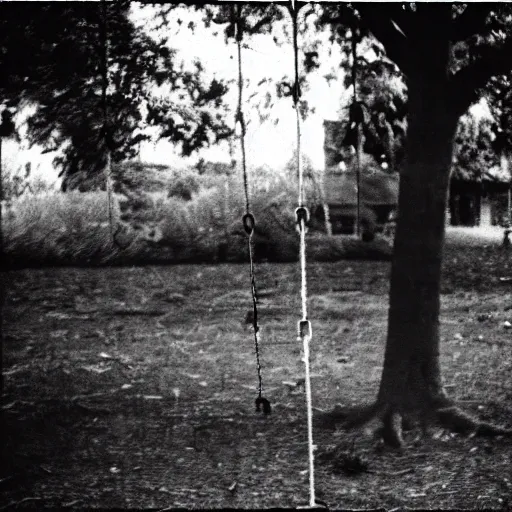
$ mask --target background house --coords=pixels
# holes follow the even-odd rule
[[[357,213],[357,164],[353,149],[342,145],[348,123],[341,121],[324,121],[324,135],[325,170],[324,179],[325,200],[328,206],[333,233],[353,233],[355,229],[355,221]],[[392,171],[388,172],[375,162],[374,158],[367,154],[363,154],[361,158],[360,191],[360,212],[363,231],[375,231],[389,220],[391,214],[396,208],[398,200],[398,174]]]
[[[478,172],[464,170],[455,165],[450,182],[449,197],[447,207],[447,223],[456,226],[469,226],[502,225],[509,221],[509,212],[511,204],[509,161],[506,156],[502,156],[498,165],[491,166],[487,169],[478,168]],[[347,121],[324,121],[324,141],[325,169],[324,182],[326,203],[328,204],[334,232],[353,232],[357,205],[357,177],[354,150],[343,144],[347,128]],[[378,226],[386,222],[390,214],[397,208],[399,175],[396,171],[383,169],[370,155],[363,154],[361,160],[361,205],[364,221]]]
[[[460,172],[456,168],[451,176],[448,209],[450,225],[467,226],[480,226],[503,225],[510,221],[509,216],[510,206],[510,178],[508,158],[502,154],[499,164],[482,170],[477,174]]]

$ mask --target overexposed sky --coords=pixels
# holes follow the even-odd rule
[[[296,117],[291,98],[282,99],[272,108],[271,117],[278,120],[277,126],[271,121],[260,124],[253,105],[247,101],[255,92],[261,98],[269,88],[286,75],[292,78],[294,60],[292,44],[280,46],[275,44],[271,35],[258,35],[243,41],[247,47],[242,50],[242,71],[246,81],[243,96],[246,101],[244,107],[244,117],[249,120],[246,143],[248,165],[267,165],[281,167],[290,159],[296,144]],[[236,44],[231,40],[226,44],[222,26],[214,25],[207,29],[201,22],[202,13],[185,7],[174,11],[173,18],[183,20],[181,27],[176,23],[169,27],[170,46],[178,50],[178,57],[189,63],[198,58],[204,66],[207,77],[232,81],[237,79],[238,71]],[[308,117],[302,128],[302,149],[312,160],[315,166],[323,167],[323,119],[337,119],[344,90],[341,81],[342,75],[329,85],[323,76],[339,65],[340,55],[334,50],[334,55],[329,58],[326,51],[322,61],[322,66],[309,77],[310,88],[304,96],[316,112]],[[142,160],[178,165],[187,163],[170,144],[162,141],[156,144],[142,144]],[[194,162],[200,155],[206,159],[229,161],[228,143],[218,146],[205,150],[191,158]],[[144,27],[151,27],[151,6],[141,8],[133,6],[134,19]],[[225,101],[231,106],[230,124],[234,124],[235,111],[238,98],[237,82],[232,82]],[[257,87],[258,82],[265,78],[271,79],[274,83]],[[187,28],[188,21],[194,21],[196,27],[193,32]],[[329,45],[327,34],[323,34],[323,49]],[[239,153],[239,141],[235,147]],[[279,36],[279,26],[275,30]]]

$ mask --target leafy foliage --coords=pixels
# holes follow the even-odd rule
[[[17,170],[5,165],[2,171],[2,199],[9,201],[27,194],[39,194],[51,190],[51,186],[47,183],[39,176],[33,177],[31,164],[28,161],[24,166],[20,166]]]
[[[238,37],[244,37],[244,35],[271,34],[274,26],[278,21],[282,20],[285,15],[285,9],[275,4],[271,3],[254,4],[229,4],[197,6],[204,15],[203,19],[207,28],[213,24],[223,28],[224,35],[226,40],[237,37],[237,29],[239,32]],[[276,43],[279,40],[275,38]]]
[[[404,146],[406,131],[407,97],[406,88],[402,75],[394,65],[384,60],[377,59],[363,64],[358,67],[359,100],[363,102],[369,114],[367,122],[363,124],[364,146],[365,152],[374,156],[377,161],[385,161],[394,169],[400,164],[404,156]]]
[[[135,156],[139,142],[149,137],[142,132],[147,123],[161,128],[160,136],[180,145],[186,156],[198,148],[230,135],[230,131],[224,123],[222,97],[226,91],[226,86],[217,80],[204,84],[200,63],[191,71],[176,63],[175,53],[164,40],[156,41],[135,28],[129,17],[130,3],[123,1],[111,3],[32,4],[29,10],[23,4],[3,3],[0,24],[0,64],[7,78],[0,88],[0,100],[11,106],[21,106],[26,102],[37,105],[36,113],[28,119],[28,134],[31,141],[44,145],[49,151],[61,148],[64,154],[56,160],[64,177],[63,188],[76,188],[86,175],[100,173],[105,166],[107,148],[111,150],[114,162]]]
[[[495,131],[495,139],[493,143],[493,147],[498,154],[512,151],[512,85],[511,81],[512,73],[492,77],[488,83],[484,91],[484,97],[486,98],[495,121],[494,129]]]
[[[331,27],[331,41],[339,46],[344,57],[339,66],[345,73],[344,79],[346,89],[356,87],[356,97],[346,109],[346,115],[349,125],[345,145],[355,145],[357,124],[361,123],[363,132],[363,150],[380,162],[385,161],[394,170],[400,163],[404,157],[403,146],[406,129],[407,99],[407,91],[403,74],[396,65],[387,58],[381,45],[369,32],[365,27],[358,12],[350,4],[324,5],[320,11],[316,23],[318,27]]]
[[[307,155],[301,155],[302,161],[301,163],[303,175],[306,203],[312,207],[325,202],[323,195],[322,184],[323,177],[322,172],[315,169],[311,160]],[[290,189],[290,193],[292,193],[292,187],[296,190],[298,189],[297,160],[297,153],[295,149],[292,157],[288,161],[285,166],[284,175]]]
[[[493,121],[487,118],[476,118],[468,113],[462,117],[459,123],[455,139],[455,144],[452,171],[452,177],[460,180],[480,182],[484,179],[489,179],[492,170],[495,169],[499,162],[493,147],[495,137],[493,131],[494,125]]]
[[[168,194],[169,197],[176,197],[183,200],[188,201],[192,199],[193,194],[197,193],[200,187],[197,178],[192,174],[188,174],[184,176],[181,176],[173,183],[169,189]]]

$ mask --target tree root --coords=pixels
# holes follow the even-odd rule
[[[314,425],[320,428],[331,429],[335,429],[338,424],[340,424],[349,429],[362,426],[369,422],[376,414],[376,404],[366,404],[354,406],[344,406],[337,404],[332,411],[315,410]]]
[[[481,436],[512,436],[512,429],[503,427],[479,420],[454,405],[448,407],[437,409],[436,414],[440,424],[445,428],[461,434],[467,435],[471,434]]]
[[[322,412],[315,417],[315,425],[321,428],[334,428],[338,425],[345,429],[351,429],[360,428],[375,421],[380,424],[375,431],[376,435],[384,441],[385,445],[396,448],[402,448],[404,444],[403,431],[412,430],[415,424],[413,420],[419,418],[424,434],[426,434],[430,425],[435,424],[453,432],[464,435],[485,436],[512,436],[512,428],[507,428],[479,420],[461,409],[451,402],[447,401],[441,404],[433,405],[428,408],[421,407],[414,411],[409,411],[405,414],[387,405],[377,402],[371,405],[353,406],[349,407],[337,406],[330,412]]]

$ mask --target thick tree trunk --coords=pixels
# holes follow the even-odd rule
[[[512,430],[476,420],[456,407],[446,396],[442,382],[439,355],[440,282],[446,211],[454,136],[462,105],[449,97],[451,92],[448,69],[452,21],[451,4],[422,5],[422,23],[406,31],[408,53],[398,53],[404,61],[408,76],[408,128],[405,160],[400,176],[398,212],[392,267],[387,340],[382,377],[376,402],[370,406],[336,407],[332,412],[318,416],[319,424],[332,425],[341,422],[347,427],[360,426],[376,417],[384,423],[379,431],[387,444],[398,446],[403,444],[402,432],[403,420],[419,415],[424,426],[433,421],[458,432],[472,432],[483,435],[512,435]]]
[[[452,155],[453,141],[458,115],[450,110],[446,97],[446,75],[440,72],[437,78],[434,73],[429,76],[417,76],[409,78],[409,120],[406,161],[400,179],[399,202],[399,219],[397,225],[391,276],[390,304],[388,323],[388,334],[383,371],[377,403],[391,412],[401,414],[410,410],[430,408],[433,404],[441,405],[445,400],[439,363],[439,324],[441,267],[444,238],[446,207]]]

